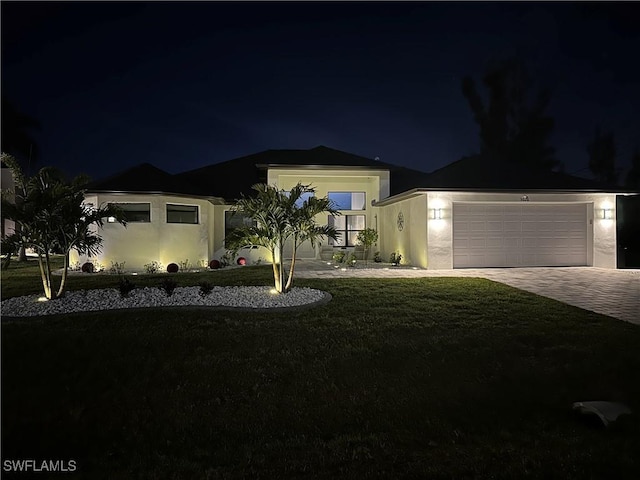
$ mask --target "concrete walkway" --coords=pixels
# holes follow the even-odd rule
[[[314,260],[299,260],[296,265],[296,276],[303,278],[342,278],[346,277],[381,278],[454,277],[475,277],[489,279],[588,310],[640,325],[640,270],[616,270],[588,267],[558,267],[439,270],[430,270],[407,267],[392,267],[385,265],[371,263],[369,268],[364,268],[360,265],[354,268],[347,268],[326,262]]]

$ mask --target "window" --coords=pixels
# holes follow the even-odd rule
[[[241,227],[248,227],[256,224],[251,217],[246,216],[239,212],[235,213],[231,211],[225,211],[225,238],[235,229]]]
[[[329,216],[328,219],[328,225],[333,227],[338,231],[339,235],[337,240],[330,239],[329,241],[334,247],[355,246],[358,233],[366,227],[366,215],[346,215],[337,217]]]
[[[306,192],[302,193],[299,199],[295,202],[296,207],[300,208],[302,207],[304,202],[308,200],[309,198],[314,196],[314,192]],[[290,193],[285,191],[284,193],[288,198],[290,194]]]
[[[123,210],[126,222],[129,223],[146,223],[150,222],[150,203],[114,203],[113,205]],[[110,216],[107,221],[110,223],[115,223],[115,218]]]
[[[314,196],[314,192],[306,192],[301,194],[300,198],[296,201],[296,205],[299,209],[300,208],[302,207],[304,202],[308,200],[310,198]]]
[[[167,218],[167,223],[194,224],[198,224],[198,206],[186,205],[166,204]]]
[[[365,192],[329,192],[328,195],[329,200],[333,202],[334,207],[338,210],[366,210],[366,197]]]

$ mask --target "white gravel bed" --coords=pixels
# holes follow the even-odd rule
[[[279,295],[271,293],[271,287],[259,286],[247,286],[221,287],[217,286],[210,293],[202,298],[199,287],[177,287],[170,297],[164,291],[156,287],[135,288],[126,298],[122,298],[116,288],[67,292],[63,298],[49,301],[39,301],[42,295],[33,295],[11,298],[1,302],[1,311],[3,316],[19,317],[38,316],[69,313],[133,308],[189,306],[258,309],[293,307],[303,306],[323,300],[328,294],[319,290],[308,288],[294,288],[288,293]]]

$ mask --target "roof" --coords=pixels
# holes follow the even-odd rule
[[[401,167],[323,146],[319,146],[308,150],[292,149],[269,150],[189,171],[176,175],[180,179],[201,191],[208,191],[229,200],[233,200],[239,198],[241,194],[249,195],[254,184],[267,182],[267,168],[280,166],[293,167],[353,167],[384,170],[391,171],[391,194],[399,193],[404,190],[410,179],[422,178],[426,173]]]
[[[268,150],[173,175],[147,163],[142,164],[103,180],[91,183],[89,187],[91,191],[172,193],[197,196],[222,197],[229,203],[245,195],[250,195],[254,184],[267,182],[267,169],[277,167],[335,167],[376,169],[390,171],[390,195],[394,196],[417,189],[426,190],[552,190],[558,191],[585,190],[601,192],[623,191],[617,187],[570,175],[511,163],[506,164],[488,160],[478,156],[465,157],[446,166],[429,173],[394,165],[322,146],[306,150],[294,149]]]
[[[580,190],[603,191],[619,191],[620,187],[609,185],[560,172],[556,172],[531,166],[525,166],[515,163],[507,163],[492,161],[477,155],[463,158],[433,172],[413,187],[421,188],[461,190],[465,189],[474,190],[512,190],[525,189],[548,190]]]
[[[128,192],[143,192],[185,194],[191,195],[194,194],[192,187],[175,176],[148,163],[143,163],[119,173],[105,179],[92,182],[86,187],[91,191]]]

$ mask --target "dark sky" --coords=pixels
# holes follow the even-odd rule
[[[22,111],[38,119],[42,129],[35,135],[42,153],[39,165],[57,165],[70,174],[85,172],[97,179],[146,161],[173,173],[272,148],[309,148],[322,145],[430,172],[479,149],[478,130],[460,87],[462,76],[473,75],[478,84],[489,63],[515,55],[524,60],[535,80],[554,89],[550,110],[557,124],[552,141],[567,172],[588,176],[586,146],[597,124],[616,133],[620,168],[628,167],[633,148],[640,145],[640,3],[522,3],[324,2],[320,3],[182,2],[43,3],[2,1],[2,92]]]

